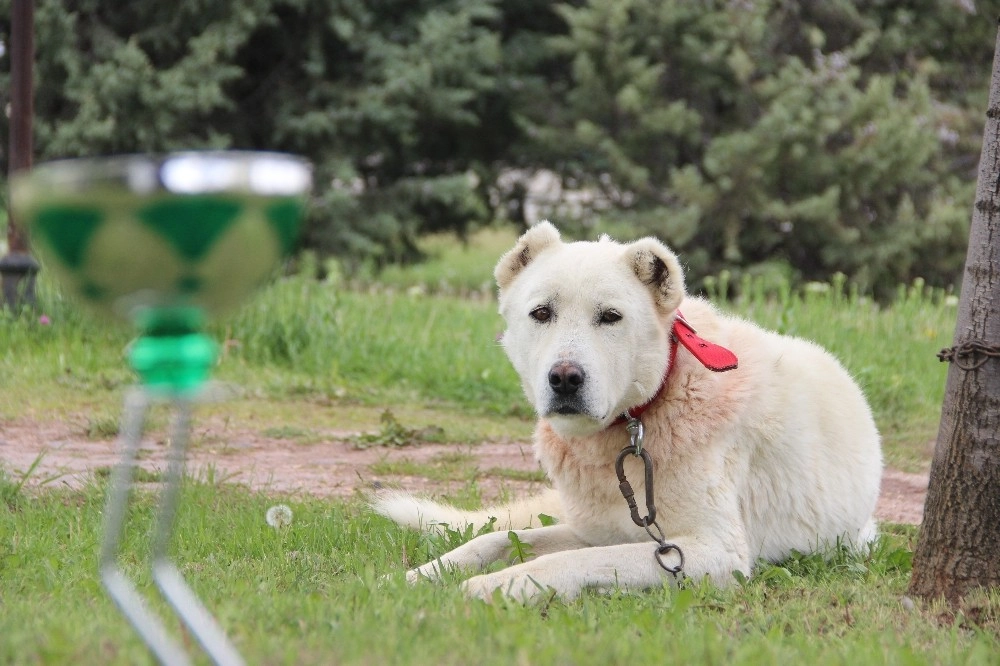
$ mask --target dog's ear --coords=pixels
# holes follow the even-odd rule
[[[556,228],[546,220],[533,226],[521,236],[513,248],[503,255],[494,270],[494,276],[498,286],[503,291],[513,280],[517,274],[545,249],[560,242],[560,235]]]
[[[673,311],[679,306],[685,294],[685,286],[683,272],[676,255],[655,238],[645,238],[626,245],[625,258],[641,282],[647,285],[653,294],[657,306],[665,312]]]

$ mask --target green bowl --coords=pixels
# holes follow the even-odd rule
[[[221,151],[176,153],[159,156],[131,155],[48,162],[10,178],[13,215],[28,230],[35,251],[66,290],[97,310],[139,322],[157,312],[184,311],[213,316],[235,307],[271,278],[275,269],[294,247],[311,183],[311,169],[306,161],[290,155],[260,152]]]

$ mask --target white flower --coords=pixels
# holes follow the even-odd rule
[[[280,529],[286,527],[292,523],[293,515],[291,508],[283,504],[279,504],[270,507],[267,511],[265,517],[267,524],[276,529]]]

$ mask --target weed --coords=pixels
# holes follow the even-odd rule
[[[519,537],[516,532],[511,530],[507,535],[511,545],[511,551],[508,559],[513,562],[522,563],[534,557],[534,553],[531,545],[522,541]]]
[[[378,433],[365,433],[353,436],[350,440],[353,446],[358,449],[363,449],[379,447],[397,448],[411,446],[423,443],[444,441],[444,430],[436,425],[417,429],[404,427],[391,411],[387,409],[382,412],[380,419],[381,427]]]
[[[23,490],[28,481],[36,472],[45,454],[43,451],[35,457],[27,469],[21,473],[18,479],[12,479],[4,467],[0,465],[0,501],[11,510],[17,510],[23,497]],[[55,474],[39,480],[36,485],[42,486],[60,478],[63,474]]]
[[[132,482],[137,483],[158,483],[164,480],[165,476],[163,472],[158,470],[148,470],[144,468],[136,466],[132,472]],[[113,468],[109,466],[102,466],[94,469],[93,474],[95,478],[106,480],[112,476],[113,472]]]
[[[0,501],[10,510],[16,510],[20,498],[22,484],[11,479],[5,468],[0,467]]]
[[[120,431],[119,418],[105,415],[98,415],[89,417],[85,430],[86,437],[90,440],[107,440],[112,439],[118,436]]]
[[[454,549],[470,541],[476,537],[493,532],[496,521],[496,517],[491,517],[489,521],[478,529],[474,530],[472,525],[467,525],[460,529],[454,528],[448,524],[442,525],[442,530],[424,535],[424,539],[429,554],[425,559],[432,559],[438,555]]]

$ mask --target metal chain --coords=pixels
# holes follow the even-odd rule
[[[650,456],[643,448],[644,429],[640,419],[629,417],[626,427],[630,435],[630,444],[621,450],[616,459],[615,468],[620,490],[628,505],[633,522],[646,530],[647,534],[658,544],[655,553],[655,558],[661,567],[676,578],[683,572],[684,562],[683,552],[679,546],[666,541],[664,533],[656,521],[656,508],[654,502],[653,466]],[[624,473],[624,460],[629,454],[642,459],[645,473],[644,484],[647,516],[640,516],[634,492]],[[664,558],[674,551],[679,559],[679,563],[673,566],[668,565]],[[656,529],[655,534],[651,527]]]
[[[941,362],[952,362],[965,371],[973,371],[985,364],[991,358],[1000,357],[1000,346],[991,346],[979,341],[970,341],[948,348],[943,349],[936,355]]]

